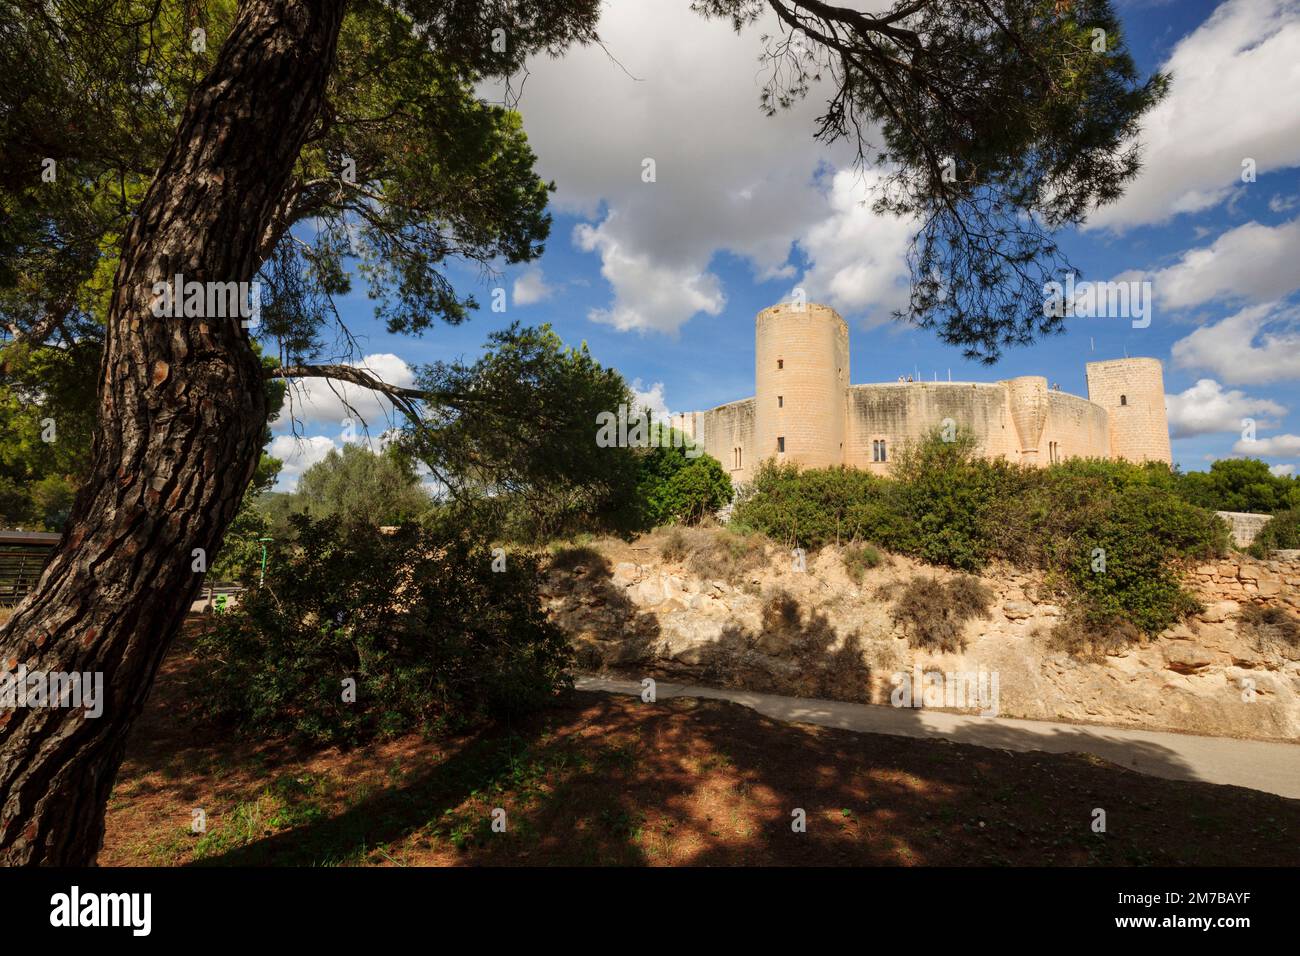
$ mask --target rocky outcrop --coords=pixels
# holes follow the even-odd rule
[[[1003,566],[989,569],[981,579],[995,594],[988,619],[973,618],[966,625],[966,647],[958,653],[934,653],[912,648],[892,616],[893,595],[917,574],[949,579],[952,573],[893,555],[853,581],[835,547],[808,556],[803,572],[789,555],[768,546],[767,561],[729,581],[660,555],[661,541],[652,536],[635,543],[600,542],[600,556],[570,570],[552,570],[544,594],[549,613],[572,637],[582,670],[666,678],[780,693],[887,704],[900,674],[935,670],[946,673],[996,672],[999,677],[999,713],[1003,716],[1095,722],[1264,739],[1300,739],[1300,649],[1283,642],[1262,641],[1241,624],[1241,609],[1249,603],[1281,608],[1293,615],[1300,607],[1300,563],[1237,558],[1189,569],[1188,582],[1205,606],[1200,614],[1153,639],[1129,645],[1100,660],[1080,660],[1050,647],[1049,632],[1063,617],[1060,595],[1050,593],[1041,575]]]

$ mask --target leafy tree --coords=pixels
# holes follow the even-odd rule
[[[887,178],[873,208],[913,218],[920,224],[909,257],[913,281],[909,308],[897,315],[937,331],[942,341],[962,347],[966,355],[993,364],[1007,345],[1025,344],[1062,328],[1064,317],[1046,311],[1044,286],[1071,269],[1051,233],[1084,220],[1092,208],[1115,200],[1141,167],[1136,137],[1142,116],[1167,93],[1168,77],[1158,73],[1142,81],[1125,46],[1120,23],[1109,0],[900,0],[881,13],[813,0],[695,0],[693,6],[708,15],[730,18],[738,30],[771,8],[780,20],[781,32],[769,39],[765,57],[771,72],[762,103],[769,112],[784,108],[807,95],[815,79],[829,80],[832,91],[817,126],[817,137],[828,144],[845,138],[857,147],[859,159],[886,170]]]
[[[639,478],[637,488],[637,500],[643,512],[643,521],[649,528],[671,523],[695,524],[731,502],[733,491],[731,480],[717,460],[706,454],[688,456],[684,439],[657,440],[639,459]]]
[[[485,717],[516,717],[542,706],[567,683],[571,651],[562,631],[544,615],[538,592],[541,576],[535,557],[513,553],[503,569],[496,569],[486,539],[465,529],[426,528],[410,523],[391,535],[365,525],[344,526],[338,519],[313,520],[302,514],[294,517],[296,545],[268,573],[266,587],[246,593],[238,608],[200,638],[205,709],[247,733],[291,733],[316,741],[350,743],[411,730],[456,729]],[[339,682],[347,676],[357,681],[355,701],[342,700]]]
[[[509,111],[476,103],[472,85],[486,75],[516,73],[529,55],[596,40],[597,0],[247,0],[203,3],[67,0],[53,16],[43,0],[9,0],[0,14],[0,156],[4,210],[4,323],[15,341],[66,340],[97,304],[105,331],[96,405],[100,415],[91,460],[68,520],[68,535],[39,586],[0,630],[0,655],[46,670],[105,669],[113,674],[105,718],[90,723],[56,710],[25,710],[9,719],[0,749],[0,863],[90,863],[99,847],[103,813],[131,723],[200,580],[186,559],[193,549],[216,550],[256,471],[266,415],[265,377],[328,376],[378,389],[416,418],[422,392],[391,387],[351,365],[317,361],[353,251],[365,266],[389,328],[419,332],[436,320],[461,321],[474,302],[454,292],[439,270],[449,258],[519,261],[539,253],[547,222],[531,153]],[[904,0],[885,14],[868,14],[805,0],[769,0],[789,32],[825,54],[838,87],[821,128],[831,138],[879,120],[901,190],[882,201],[891,208],[923,211],[912,315],[982,356],[1054,326],[1041,318],[1038,281],[1054,248],[1035,238],[1039,227],[1069,222],[1085,206],[1114,198],[1137,164],[1126,138],[1163,88],[1163,77],[1138,84],[1106,0]],[[178,272],[197,282],[265,282],[264,330],[278,337],[283,366],[264,370],[239,322],[154,320],[153,284]],[[759,10],[756,0],[712,0],[697,7],[742,21]],[[72,177],[43,191],[42,158],[55,155]],[[1103,53],[1091,54],[1082,37],[1096,23],[1110,34]],[[309,218],[323,225],[314,238],[292,231]],[[955,158],[957,179],[943,177],[948,155]],[[207,45],[190,41],[201,25]]]
[[[1300,549],[1300,508],[1293,508],[1276,512],[1273,517],[1259,532],[1249,548],[1250,553],[1258,557],[1267,557],[1274,549]]]
[[[596,443],[598,414],[633,404],[633,396],[620,374],[595,362],[585,345],[567,349],[549,326],[522,328],[516,324],[491,334],[484,354],[475,363],[438,363],[418,370],[418,387],[430,402],[427,412],[404,429],[403,446],[430,468],[447,500],[477,516],[474,520],[512,539],[541,540],[578,529],[623,523],[637,486],[636,454],[628,448],[602,448]]]
[[[294,499],[295,510],[309,513],[315,518],[336,517],[347,527],[362,525],[372,527],[390,526],[416,520],[430,509],[431,501],[410,461],[396,447],[390,446],[377,453],[357,444],[345,444],[341,451],[333,448],[323,460],[311,466],[301,476]]]
[[[1286,509],[1300,507],[1300,482],[1293,477],[1272,475],[1267,464],[1259,459],[1220,459],[1212,463],[1209,472],[1189,472],[1178,476],[1178,491],[1187,500],[1202,507],[1217,510],[1273,514]]]
[[[87,471],[95,411],[95,380],[99,363],[99,346],[94,340],[82,340],[62,349],[19,344],[0,349],[0,489],[0,526],[61,531],[70,511],[72,495]]]

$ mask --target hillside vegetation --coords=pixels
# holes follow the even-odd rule
[[[939,566],[975,573],[997,559],[1022,568],[1040,569],[1070,598],[1070,626],[1100,635],[1157,634],[1197,607],[1194,597],[1181,586],[1179,571],[1186,563],[1224,555],[1230,546],[1227,526],[1211,511],[1190,502],[1178,492],[1177,476],[1164,466],[1138,466],[1126,462],[1076,459],[1041,470],[976,456],[973,436],[961,433],[948,442],[937,433],[903,452],[888,478],[846,468],[812,469],[766,464],[746,489],[732,514],[732,529],[762,532],[782,545],[815,550],[827,544],[868,543]]]

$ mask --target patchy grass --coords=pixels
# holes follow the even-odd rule
[[[1141,640],[1142,634],[1136,625],[1117,617],[1107,615],[1093,620],[1081,609],[1072,608],[1062,620],[1047,631],[1046,644],[1049,649],[1061,651],[1082,661],[1100,663],[1108,656],[1121,653]],[[1041,627],[1035,633],[1043,632]]]
[[[842,559],[846,572],[855,584],[861,584],[866,571],[879,566],[883,561],[883,557],[879,549],[870,545],[849,545],[842,551]]]
[[[667,531],[660,545],[660,555],[665,561],[674,562],[679,562],[684,560],[690,552],[690,544],[684,530],[680,527],[674,527]]]
[[[931,740],[873,735],[776,722],[735,704],[676,698],[649,705],[638,699],[581,693],[530,722],[436,742],[412,736],[359,750],[303,750],[276,742],[246,744],[180,718],[196,689],[187,683],[191,661],[183,645],[172,654],[135,730],[110,805],[100,865],[475,865],[848,865],[1297,865],[1300,861],[1300,802],[1244,789],[1147,777],[1087,756],[991,750]],[[1094,807],[1108,809],[1108,833],[1091,832]],[[190,833],[191,810],[205,809],[207,832]],[[791,832],[794,809],[807,812],[807,833]],[[506,832],[492,829],[492,810],[505,810]]]
[[[585,544],[559,546],[552,550],[548,569],[571,572],[580,567],[584,567],[588,569],[605,565],[607,561],[600,551]]]
[[[1242,607],[1239,613],[1239,622],[1244,631],[1253,638],[1259,647],[1266,648],[1270,646],[1300,648],[1300,618],[1280,607],[1248,603]]]

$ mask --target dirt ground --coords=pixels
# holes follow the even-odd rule
[[[1027,754],[774,722],[736,704],[680,699],[644,704],[635,698],[576,693],[528,723],[439,742],[412,735],[349,751],[303,749],[285,742],[246,742],[192,719],[187,702],[203,691],[187,682],[193,660],[183,639],[169,658],[134,734],[110,804],[100,865],[1090,865],[1300,865],[1300,802],[1238,788],[1156,779],[1082,755]],[[1094,810],[1105,810],[1105,833],[1093,832]],[[196,809],[203,812],[204,832],[192,832]]]

